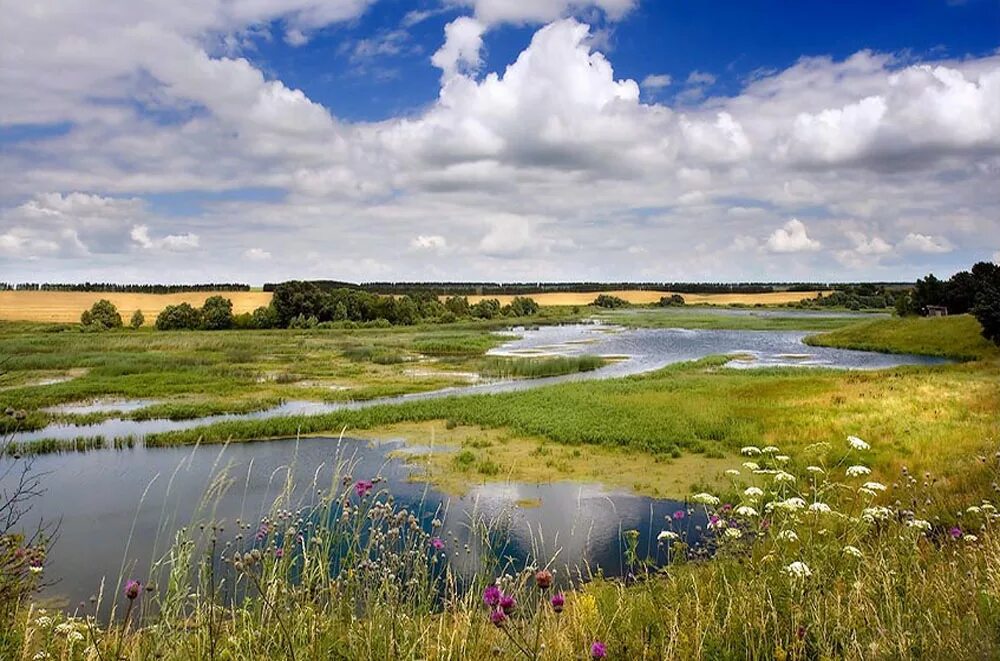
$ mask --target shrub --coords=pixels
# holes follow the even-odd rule
[[[207,299],[203,305],[201,312],[202,327],[207,330],[224,330],[233,327],[233,315],[232,311],[233,305],[230,299],[225,298],[221,296],[212,296]]]
[[[681,306],[685,305],[685,299],[679,294],[673,294],[673,295],[660,298],[658,305],[662,307]]]
[[[629,306],[628,301],[616,296],[601,294],[591,303],[595,306],[610,309],[625,307]]]
[[[141,310],[136,310],[133,314],[130,321],[130,327],[134,329],[139,329],[145,322],[145,318]]]
[[[164,308],[157,317],[155,327],[159,330],[191,330],[198,329],[201,325],[201,312],[185,302],[178,305],[170,305]]]
[[[81,324],[85,326],[92,326],[103,330],[123,327],[123,321],[115,305],[106,299],[101,299],[93,304],[89,311],[85,311],[81,316]]]

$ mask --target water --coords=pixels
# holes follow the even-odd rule
[[[945,363],[945,359],[923,356],[890,354],[808,346],[801,341],[809,333],[798,331],[692,330],[686,329],[625,329],[621,327],[592,324],[574,324],[561,326],[545,326],[536,330],[514,329],[521,336],[491,351],[491,355],[525,356],[564,355],[599,355],[625,358],[594,371],[540,379],[487,382],[395,397],[331,403],[291,401],[270,409],[250,413],[217,415],[191,420],[135,420],[112,418],[92,425],[54,424],[38,430],[19,433],[15,441],[30,441],[46,438],[71,439],[78,436],[133,437],[141,440],[146,434],[194,428],[219,421],[316,414],[446,396],[490,394],[523,390],[562,382],[627,376],[657,369],[670,364],[723,354],[739,356],[728,365],[735,368],[787,366],[853,369],[876,369],[907,365],[931,365]]]
[[[461,542],[468,537],[467,525],[473,516],[501,524],[506,530],[502,554],[522,561],[535,549],[542,558],[556,557],[560,575],[569,576],[582,566],[600,567],[610,576],[620,575],[625,568],[620,533],[630,528],[640,531],[639,555],[656,554],[655,535],[666,526],[666,518],[685,505],[676,501],[649,499],[588,484],[561,483],[537,485],[511,483],[480,485],[461,497],[449,497],[409,479],[411,468],[401,460],[386,458],[397,443],[372,444],[352,439],[312,438],[296,441],[249,442],[222,446],[153,449],[103,450],[82,454],[45,455],[36,458],[35,469],[46,473],[44,494],[36,501],[29,524],[38,519],[59,522],[59,539],[50,552],[46,578],[58,580],[42,594],[72,606],[96,594],[103,578],[109,590],[115,590],[119,575],[146,579],[151,560],[163,554],[178,527],[212,520],[223,525],[222,541],[234,539],[237,518],[253,526],[247,537],[274,504],[289,474],[300,487],[297,495],[306,505],[317,489],[328,489],[336,479],[338,461],[351,459],[354,479],[381,476],[386,480],[377,486],[392,493],[398,506],[421,512],[422,525],[429,528],[432,518],[443,516],[442,538],[448,541],[449,556],[458,572],[477,567],[475,544],[467,555]],[[211,512],[199,510],[199,502],[213,478],[223,467],[234,481]],[[691,526],[705,524],[697,514],[688,518]],[[531,506],[516,506],[528,500]]]

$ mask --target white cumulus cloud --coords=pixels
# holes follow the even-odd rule
[[[821,246],[820,242],[812,239],[807,235],[806,226],[800,220],[792,218],[782,227],[774,231],[767,239],[766,246],[771,252],[782,253],[790,253],[814,251],[819,250]]]

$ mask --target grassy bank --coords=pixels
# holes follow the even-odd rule
[[[655,328],[681,328],[715,330],[783,330],[828,331],[851,326],[860,322],[857,317],[825,317],[817,315],[798,314],[791,312],[782,317],[784,310],[771,308],[764,310],[743,309],[739,310],[713,310],[704,306],[689,306],[684,308],[655,308],[604,310],[594,308],[594,316],[604,322],[636,327]]]
[[[600,356],[579,356],[575,357],[549,357],[525,358],[488,357],[484,360],[479,372],[484,376],[500,378],[538,378],[592,371],[604,366],[608,361]]]
[[[997,358],[997,347],[981,336],[979,323],[970,315],[931,318],[913,317],[883,319],[854,324],[826,333],[809,337],[806,342],[813,345],[895,353],[907,353],[947,357],[959,360],[971,360]]]

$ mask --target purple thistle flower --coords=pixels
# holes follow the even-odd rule
[[[355,485],[355,490],[359,498],[365,497],[373,488],[373,482],[369,480],[358,480]]]
[[[124,595],[131,601],[139,597],[141,590],[141,583],[135,580],[128,580],[124,589]]]
[[[963,536],[963,532],[960,527],[956,526],[949,529],[949,534],[952,539],[958,539]]]
[[[564,608],[565,603],[565,599],[564,594],[560,592],[555,594],[551,597],[550,602],[554,612],[561,613]]]
[[[483,600],[486,605],[493,607],[497,606],[499,603],[502,595],[499,587],[495,585],[491,585],[486,588],[483,593]]]
[[[445,545],[444,541],[439,537],[435,537],[430,540],[430,544],[432,548],[436,551],[440,551],[444,549]]]
[[[491,610],[490,618],[491,622],[497,627],[501,627],[507,618],[506,614],[502,610],[498,609]]]
[[[684,518],[686,513],[682,510],[678,510],[674,512],[673,517],[676,520],[680,520]]]
[[[516,602],[513,596],[509,595],[502,595],[500,598],[499,605],[505,614],[510,614],[516,607]]]
[[[591,658],[594,659],[604,659],[607,655],[607,651],[606,646],[603,642],[599,641],[594,641],[591,646],[590,650]]]
[[[279,547],[274,550],[274,554],[277,559],[281,559],[284,555],[284,549],[281,547]]]

